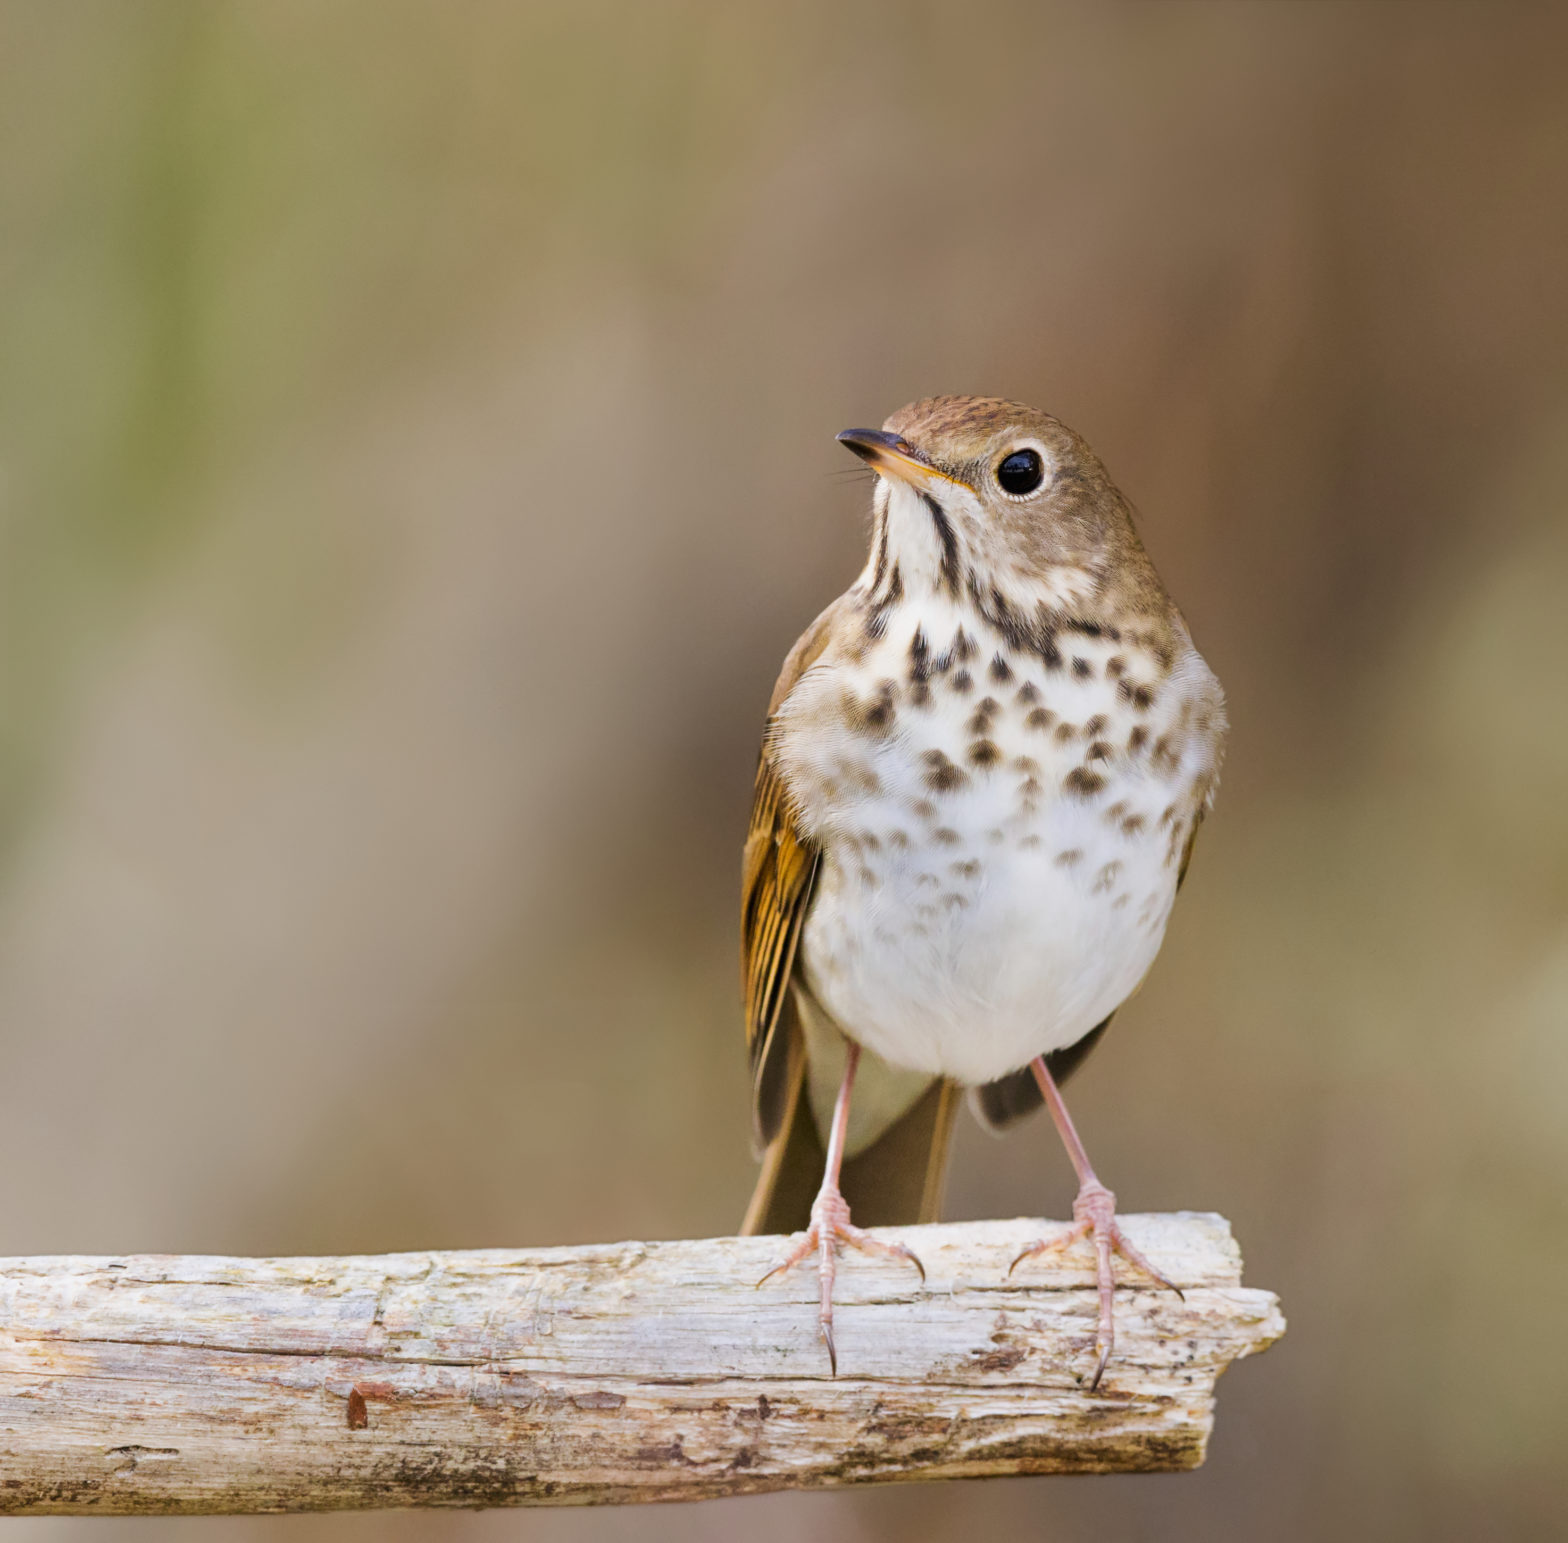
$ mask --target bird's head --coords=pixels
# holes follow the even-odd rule
[[[1026,611],[1071,609],[1101,592],[1107,575],[1143,558],[1126,505],[1088,444],[1056,418],[1013,401],[946,395],[909,404],[887,419],[881,430],[849,429],[837,439],[876,470],[873,545],[867,581],[885,591],[896,573],[900,591],[994,597],[1009,608]]]

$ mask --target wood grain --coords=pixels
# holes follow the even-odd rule
[[[780,1239],[758,1238],[336,1258],[70,1257],[0,1260],[0,1514],[217,1513],[679,1500],[787,1488],[1003,1474],[1184,1469],[1201,1464],[1213,1419],[1215,1378],[1234,1359],[1267,1348],[1285,1327],[1273,1295],[1240,1286],[1240,1258],[1222,1217],[1186,1213],[1123,1217],[1127,1234],[1185,1290],[1185,1300],[1123,1274],[1116,1355],[1097,1394],[1085,1391],[1093,1360],[1094,1296],[1087,1252],[1005,1271],[1043,1224],[1024,1220],[885,1230],[917,1250],[929,1274],[924,1286],[908,1266],[851,1254],[840,1271],[836,1313],[841,1375],[831,1379],[814,1318],[815,1276],[806,1270],[753,1287],[780,1253]]]

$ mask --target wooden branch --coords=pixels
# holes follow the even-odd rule
[[[753,1288],[780,1253],[780,1239],[734,1239],[526,1250],[267,1260],[205,1257],[43,1258],[0,1261],[0,1513],[210,1513],[667,1500],[860,1482],[1005,1474],[1183,1469],[1203,1461],[1218,1372],[1284,1332],[1275,1297],[1240,1285],[1240,1258],[1221,1217],[1183,1214],[1123,1217],[1128,1235],[1185,1290],[1185,1300],[1123,1274],[1116,1353],[1099,1392],[1087,1392],[1096,1306],[1086,1249],[1006,1270],[1043,1224],[1024,1220],[887,1230],[916,1248],[929,1274],[924,1286],[908,1265],[849,1254],[838,1275],[836,1380],[816,1331],[816,1275],[804,1269]]]

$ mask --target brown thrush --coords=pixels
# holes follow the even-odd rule
[[[1007,400],[941,396],[904,407],[879,430],[850,429],[837,437],[876,471],[870,558],[856,582],[817,619],[788,654],[770,704],[744,861],[742,966],[762,1174],[744,1225],[746,1232],[806,1231],[777,1269],[819,1255],[822,1333],[835,1369],[831,1295],[839,1241],[919,1261],[905,1248],[870,1238],[850,1221],[908,1224],[936,1219],[959,1087],[967,1087],[979,1118],[1001,1129],[1045,1101],[1080,1180],[1072,1227],[1013,1261],[1088,1237],[1095,1248],[1099,1299],[1096,1386],[1114,1345],[1112,1251],[1168,1286],[1117,1227],[1113,1195],[1096,1177],[1058,1091],[1151,967],[1218,776],[1226,727],[1223,696],[1136,535],[1128,506],[1085,441],[1051,416]]]

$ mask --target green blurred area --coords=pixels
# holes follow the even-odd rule
[[[860,565],[867,496],[831,436],[938,390],[1009,394],[1055,411],[1088,436],[1142,512],[1144,536],[1232,699],[1228,773],[1158,967],[1073,1089],[1078,1124],[1125,1207],[1221,1209],[1292,1323],[1283,1344],[1225,1379],[1211,1463],[1186,1478],[1022,1481],[604,1513],[108,1524],[90,1530],[336,1538],[887,1537],[1539,1539],[1568,1529],[1558,1280],[1568,1265],[1568,519],[1568,15],[1536,6],[1189,3],[928,5],[0,2],[0,1251],[323,1252],[709,1234],[734,1227],[752,1180],[735,971],[736,873],[762,708],[787,645]],[[1066,1214],[1072,1175],[1039,1123],[1007,1142],[961,1134],[950,1214]],[[22,1535],[75,1536],[65,1522],[12,1523]]]

